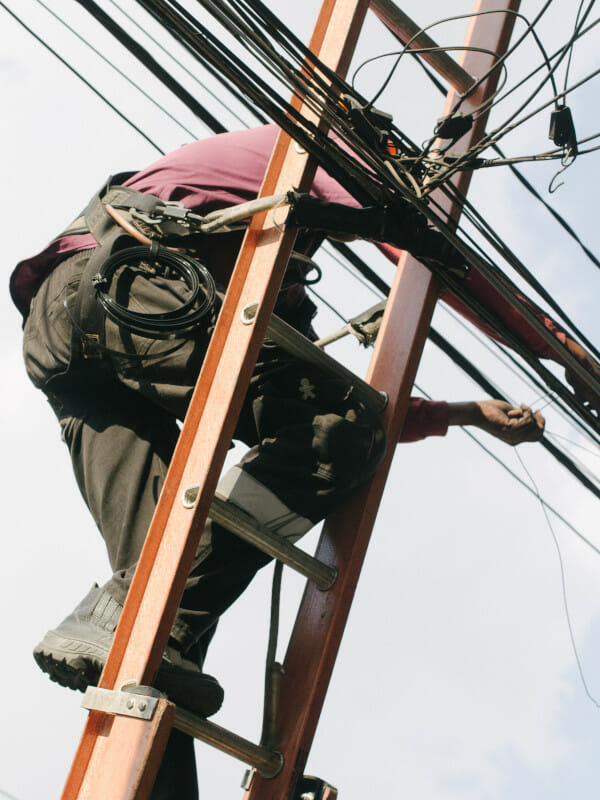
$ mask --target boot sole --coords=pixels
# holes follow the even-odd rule
[[[93,686],[97,685],[101,672],[102,666],[81,657],[75,658],[68,657],[57,658],[56,654],[35,650],[34,659],[42,671],[48,674],[49,678],[60,685],[70,689],[85,692],[88,686]]]
[[[68,688],[84,692],[88,686],[97,684],[108,652],[92,643],[60,636],[53,631],[49,631],[41,642],[35,649],[33,654],[36,662],[41,669],[49,675],[50,679]]]

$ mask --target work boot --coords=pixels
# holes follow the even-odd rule
[[[88,686],[97,684],[112,643],[122,607],[108,592],[94,584],[91,590],[71,614],[64,619],[57,628],[48,632],[33,652],[37,664],[54,681],[66,687],[84,692]],[[167,647],[156,677],[155,686],[166,694],[171,701],[196,714],[207,717],[217,712],[221,706],[224,694],[222,688],[216,679],[201,672],[197,664],[184,658],[173,647]]]

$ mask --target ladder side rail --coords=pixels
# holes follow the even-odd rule
[[[357,491],[344,506],[328,518],[315,557],[338,568],[339,576],[331,592],[324,594],[307,584],[287,650],[281,684],[278,723],[278,747],[285,759],[282,772],[270,781],[256,773],[244,800],[290,800],[297,779],[303,774],[346,622],[399,433],[403,424],[413,383],[438,294],[437,283],[427,269],[405,252],[400,260],[367,376],[369,383],[388,394],[390,401],[383,415],[390,442],[383,461],[371,482]],[[465,37],[465,45],[484,48],[500,55],[507,49],[515,19],[514,14],[494,15],[472,18]],[[464,50],[461,64],[472,74],[483,74],[494,63],[490,55]],[[497,84],[497,74],[493,73],[465,104],[465,112],[474,108],[493,93]],[[518,10],[521,0],[477,0],[474,10]],[[474,144],[484,131],[487,113],[457,145],[457,149]],[[443,204],[449,220],[457,220],[462,209],[443,195],[436,198]],[[455,176],[463,194],[468,190],[470,174]],[[446,99],[445,112],[449,111],[458,98],[452,90]]]
[[[112,689],[129,680],[150,683],[160,661],[232,435],[239,411],[296,236],[293,228],[282,234],[266,211],[252,220],[217,324],[122,615],[99,686]],[[110,798],[114,800],[144,800],[148,782],[137,773],[141,763],[145,769],[157,768],[158,757],[150,765],[145,755],[154,744],[147,725],[127,717],[110,717],[98,711],[91,711],[62,796],[64,800]],[[324,0],[310,46],[331,69],[344,75],[368,7],[368,0]],[[316,166],[307,154],[298,154],[288,136],[282,133],[277,140],[260,196],[276,194],[293,186],[308,191]],[[192,509],[184,507],[180,498],[190,485],[200,485],[198,500]],[[242,310],[258,302],[258,311],[252,325],[242,322]],[[292,100],[301,109],[301,100]]]

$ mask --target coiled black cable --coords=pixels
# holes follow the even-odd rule
[[[216,294],[214,278],[202,263],[189,255],[161,247],[154,243],[150,246],[142,245],[121,249],[107,259],[93,279],[97,298],[107,316],[121,327],[143,336],[155,339],[172,339],[193,327],[210,312],[214,305]],[[117,270],[124,265],[131,267],[137,265],[151,277],[155,275],[182,280],[190,291],[190,297],[177,308],[159,313],[138,312],[124,306],[108,295],[107,291]]]

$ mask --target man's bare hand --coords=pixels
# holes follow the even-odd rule
[[[540,440],[544,432],[545,422],[543,415],[539,412],[534,412],[527,406],[523,404],[519,407],[514,406],[507,402],[497,399],[449,404],[449,425],[475,425],[510,445],[514,445],[524,442]]]

